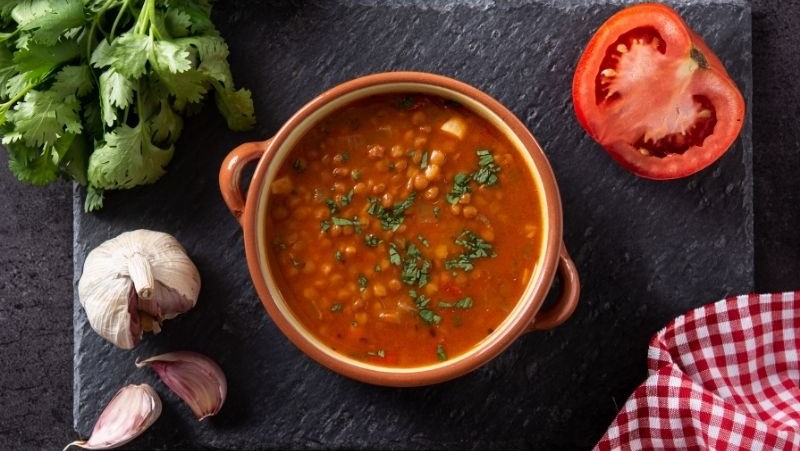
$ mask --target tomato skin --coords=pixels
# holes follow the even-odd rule
[[[612,158],[636,175],[649,179],[664,180],[685,177],[706,168],[720,158],[736,140],[744,123],[745,109],[744,99],[721,62],[700,37],[689,28],[672,8],[662,4],[644,3],[622,9],[606,21],[591,38],[578,63],[573,80],[573,104],[578,121],[591,137],[603,146]]]

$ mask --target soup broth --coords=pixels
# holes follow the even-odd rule
[[[433,95],[377,95],[348,104],[314,125],[289,153],[270,188],[265,231],[269,244],[269,256],[280,289],[293,312],[309,332],[337,352],[373,364],[396,367],[414,367],[451,359],[465,352],[493,333],[516,305],[528,283],[543,247],[541,202],[530,169],[519,152],[491,123],[456,103]]]

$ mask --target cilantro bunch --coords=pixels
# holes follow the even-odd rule
[[[19,180],[38,185],[49,183],[60,177],[70,178],[87,188],[86,211],[102,208],[104,190],[123,189],[155,182],[165,173],[164,168],[171,159],[183,124],[182,116],[196,109],[208,93],[212,91],[217,106],[232,130],[251,129],[255,121],[251,93],[245,89],[236,90],[227,60],[229,49],[210,19],[211,5],[210,0],[0,0],[0,135],[9,155],[9,167]]]

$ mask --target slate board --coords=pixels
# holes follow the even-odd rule
[[[105,210],[89,215],[82,213],[83,192],[75,190],[75,281],[79,279],[86,252],[101,242],[126,230],[145,228],[170,232],[182,242],[201,271],[204,285],[196,309],[166,324],[160,336],[148,336],[136,350],[120,351],[94,334],[75,296],[74,426],[86,438],[104,405],[123,384],[149,382],[164,399],[164,414],[149,432],[129,445],[135,448],[265,448],[508,449],[513,448],[588,449],[597,441],[633,389],[645,378],[648,338],[679,313],[726,296],[751,291],[754,286],[751,122],[749,114],[740,139],[718,163],[691,178],[667,182],[641,180],[622,169],[587,137],[574,118],[570,94],[573,67],[593,31],[625,2],[576,0],[558,1],[348,1],[268,2],[239,0],[217,3],[213,18],[231,47],[230,59],[237,83],[252,89],[257,106],[258,128],[249,133],[230,133],[211,106],[188,121],[167,177],[153,186],[108,195]],[[564,203],[565,240],[581,274],[583,289],[580,305],[570,321],[556,330],[526,335],[488,365],[454,381],[424,388],[396,389],[372,386],[343,378],[314,363],[290,344],[267,317],[251,284],[245,263],[241,230],[225,208],[217,189],[217,173],[222,159],[237,143],[270,137],[291,114],[317,94],[338,83],[363,74],[400,69],[436,72],[468,82],[501,100],[533,130],[552,163]],[[228,376],[229,396],[221,414],[202,423],[148,370],[134,368],[134,359],[180,349],[201,351],[218,361]],[[685,1],[673,3],[723,60],[751,106],[750,5],[745,1]]]

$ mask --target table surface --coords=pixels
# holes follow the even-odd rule
[[[0,274],[0,360],[6,367],[0,374],[0,443],[11,449],[57,448],[76,438],[72,426],[72,363],[73,345],[72,322],[72,185],[61,183],[42,188],[18,184],[7,170],[5,153],[0,156],[0,205],[6,213],[0,219],[0,259],[3,268]],[[796,226],[800,219],[800,180],[793,172],[800,167],[800,83],[796,81],[800,49],[792,44],[800,28],[800,0],[778,2],[756,0],[752,2],[753,16],[753,147],[756,290],[762,292],[800,289],[800,232]]]

